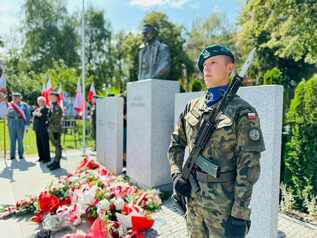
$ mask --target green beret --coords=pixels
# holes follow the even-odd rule
[[[21,97],[21,94],[18,92],[14,92],[13,91],[12,96],[17,97]]]
[[[209,46],[203,50],[202,51],[199,56],[197,61],[197,65],[200,71],[203,72],[203,67],[205,60],[206,60],[211,57],[221,55],[225,55],[230,57],[233,61],[233,62],[235,61],[233,53],[227,48],[224,46],[219,44],[215,44]]]
[[[49,95],[55,96],[59,96],[59,93],[55,91],[53,91],[49,93],[51,94]]]

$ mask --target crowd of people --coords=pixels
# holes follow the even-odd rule
[[[51,170],[55,170],[60,168],[60,162],[62,155],[61,136],[63,127],[62,123],[63,115],[63,110],[59,104],[57,103],[59,95],[58,93],[53,91],[49,94],[50,106],[48,108],[45,97],[41,96],[37,98],[37,106],[32,109],[24,102],[21,99],[21,93],[12,93],[12,101],[8,103],[7,124],[9,132],[10,144],[10,160],[16,159],[16,144],[18,144],[18,155],[20,160],[24,159],[24,148],[23,141],[25,133],[33,120],[33,128],[35,132],[37,149],[40,162],[46,163],[51,162],[46,166]],[[50,147],[49,140],[55,148],[55,154],[54,158],[51,158],[50,153]]]

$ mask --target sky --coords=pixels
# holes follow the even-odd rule
[[[106,17],[110,22],[113,30],[117,32],[122,30],[127,32],[132,31],[134,32],[139,31],[140,24],[144,16],[151,11],[160,11],[166,13],[169,18],[169,20],[177,24],[184,25],[187,30],[190,30],[193,19],[200,17],[205,18],[212,12],[219,12],[225,14],[227,19],[228,23],[234,24],[242,9],[244,0],[85,0],[85,4],[104,11]],[[22,19],[23,15],[22,7],[25,0],[0,0],[0,36],[6,39],[10,36],[18,34],[21,32],[18,28]],[[64,0],[67,5],[67,9],[70,14],[81,10],[82,4],[82,0]]]

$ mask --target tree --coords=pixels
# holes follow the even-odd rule
[[[302,79],[309,78],[316,71],[317,55],[317,34],[315,29],[317,25],[317,5],[315,1],[307,0],[251,0],[247,2],[240,19],[242,29],[238,37],[238,41],[244,53],[255,47],[257,48],[257,60],[254,65],[252,75],[259,83],[263,83],[263,77],[266,72],[271,70],[276,66],[281,72],[284,79],[282,83],[288,92],[290,98],[292,97],[294,88]]]
[[[313,196],[317,194],[317,139],[316,135],[317,127],[317,75],[315,75],[310,79],[302,82],[296,87],[294,99],[291,101],[290,110],[287,116],[287,121],[291,126],[291,132],[290,139],[286,146],[285,169],[284,182],[291,187],[295,194],[297,208],[304,209],[304,200],[308,195]]]
[[[236,44],[236,31],[235,27],[226,23],[226,16],[219,13],[213,12],[206,18],[208,19],[198,18],[194,19],[191,31],[187,34],[189,35],[188,39],[186,43],[186,49],[192,61],[196,62],[197,58],[201,51],[201,50],[211,44],[222,44],[226,46],[232,50],[235,54],[239,60],[240,51]]]
[[[103,12],[92,8],[89,8],[86,13],[85,19],[86,23],[85,29],[86,41],[86,48],[85,52],[87,60],[88,70],[88,76],[94,77],[95,85],[97,90],[99,90],[106,84],[111,80],[113,74],[114,68],[113,55],[111,47],[112,47],[111,42],[112,37],[111,28],[110,22],[106,20]]]
[[[139,34],[132,33],[128,33],[124,38],[121,45],[124,59],[125,59],[125,63],[127,66],[127,77],[128,81],[137,81],[138,79],[138,59],[139,61],[138,55],[139,49],[142,43],[142,36]]]
[[[63,60],[68,67],[76,66],[79,61],[79,57],[77,53],[78,37],[76,30],[75,20],[67,15],[65,4],[64,0],[27,0],[23,7],[25,15],[24,26],[25,30],[26,28],[25,37],[24,53],[31,63],[32,70],[36,72],[41,72],[51,67],[55,61]]]

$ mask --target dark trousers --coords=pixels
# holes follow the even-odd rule
[[[40,162],[41,161],[50,161],[50,153],[49,142],[49,138],[48,134],[47,129],[43,128],[43,130],[35,131],[36,137],[37,148]]]
[[[61,133],[51,132],[50,130],[49,134],[49,138],[51,142],[55,148],[55,154],[54,161],[58,162],[58,164],[62,156],[62,152],[61,139]]]

